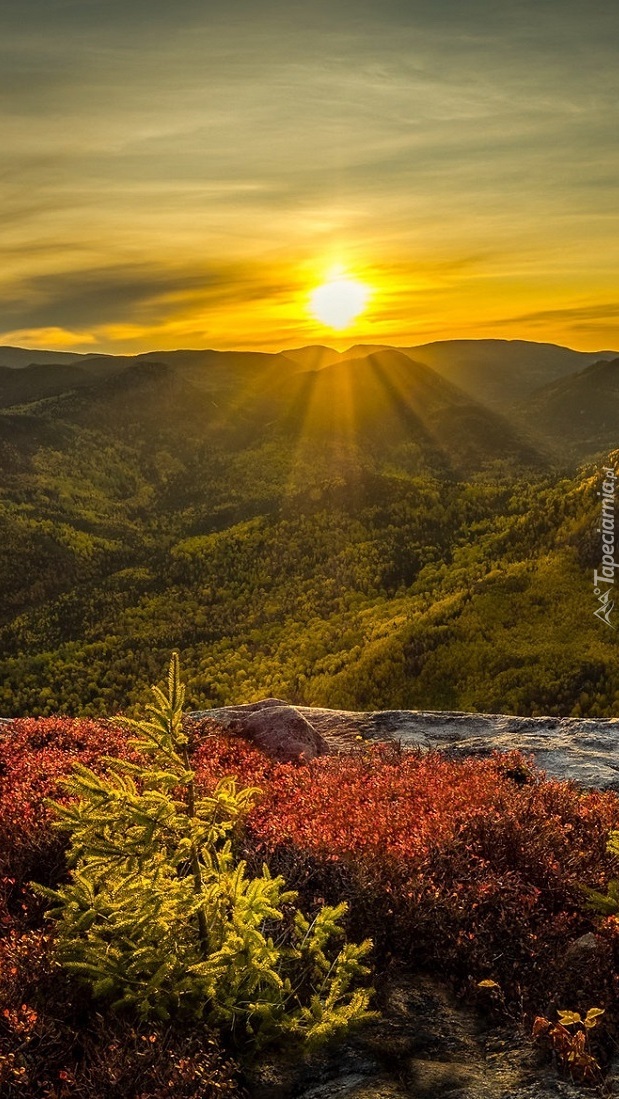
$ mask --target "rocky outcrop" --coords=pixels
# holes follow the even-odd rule
[[[585,719],[565,717],[516,717],[511,715],[441,711],[390,710],[369,712],[343,711],[315,707],[293,706],[280,699],[269,698],[252,703],[193,712],[187,715],[189,719],[211,721],[214,728],[247,738],[272,758],[281,761],[299,761],[321,755],[346,753],[358,748],[361,740],[398,741],[406,748],[439,749],[452,758],[468,756],[487,756],[493,752],[517,750],[534,757],[538,766],[552,778],[575,781],[582,787],[619,790],[619,719]],[[10,735],[11,719],[0,717],[0,735]]]
[[[251,1099],[442,1099],[582,1099],[583,1090],[557,1077],[554,1067],[542,1064],[533,1046],[515,1029],[490,1027],[459,1002],[443,984],[427,975],[388,977],[377,1003],[381,1016],[350,1038],[307,1062],[263,1061],[249,1082]]]
[[[506,751],[517,750],[533,756],[537,764],[552,778],[573,780],[585,787],[619,790],[619,719],[582,719],[563,717],[516,717],[508,715],[433,711],[390,711],[360,712],[288,705],[278,699],[266,699],[246,706],[226,707],[190,715],[194,717],[213,719],[220,727],[247,737],[276,759],[312,758],[316,754],[348,752],[359,746],[359,740],[396,740],[406,747],[441,750],[452,757],[490,754],[494,750]]]

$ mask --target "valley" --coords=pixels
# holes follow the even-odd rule
[[[619,411],[613,403],[619,359],[515,341],[452,341],[412,349],[356,347],[341,355],[326,348],[302,348],[276,354],[204,351],[155,352],[135,357],[79,356],[0,349],[0,589],[0,713],[7,716],[58,712],[89,716],[139,707],[173,647],[180,647],[194,709],[277,696],[296,704],[351,709],[441,709],[582,717],[613,717],[619,698],[616,634],[592,614],[591,575],[600,554],[595,530],[601,465],[616,462]]]

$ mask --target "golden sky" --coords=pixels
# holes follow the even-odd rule
[[[0,219],[0,343],[70,350],[124,352],[190,347],[279,349],[318,341],[342,348],[358,341],[410,345],[437,339],[502,337],[556,342],[588,350],[619,348],[618,74],[619,8],[612,0],[513,0],[507,5],[491,0],[279,0],[3,0],[0,15]],[[373,289],[367,310],[348,331],[335,334],[310,315],[310,295],[336,264]]]

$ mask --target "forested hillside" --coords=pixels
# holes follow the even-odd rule
[[[274,695],[300,703],[356,709],[423,707],[612,717],[619,702],[619,665],[615,632],[593,616],[592,569],[599,560],[598,509],[601,466],[613,460],[606,449],[580,469],[511,421],[420,362],[392,349],[334,359],[320,349],[283,355],[177,352],[163,361],[89,358],[64,364],[8,371],[0,415],[0,713],[6,715],[63,713],[92,715],[134,707],[145,699],[173,647],[181,649],[191,708],[201,708]]]

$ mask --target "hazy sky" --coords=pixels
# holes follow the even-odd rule
[[[409,344],[444,338],[493,336],[554,341],[585,349],[619,348],[618,58],[619,6],[611,0],[327,0],[226,0],[0,0],[0,281],[0,343],[84,350],[133,351],[176,346],[277,348],[318,341],[341,347],[360,340]],[[369,310],[348,333],[337,338],[309,315],[310,292],[337,262],[374,289]]]

